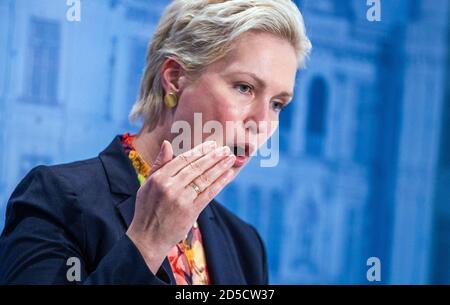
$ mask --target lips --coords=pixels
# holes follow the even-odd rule
[[[234,164],[233,167],[241,167],[248,161],[248,157],[244,156],[237,156]]]
[[[231,150],[236,157],[236,160],[233,166],[236,167],[242,167],[248,160],[253,150],[249,144],[245,143],[246,144],[236,144],[229,146]]]

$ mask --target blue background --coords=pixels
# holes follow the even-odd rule
[[[257,227],[267,245],[272,283],[367,284],[367,259],[375,256],[381,260],[381,284],[450,283],[450,79],[449,28],[450,6],[448,0],[381,0],[381,22],[369,22],[366,17],[368,7],[365,0],[297,0],[304,15],[308,33],[313,44],[313,51],[306,70],[298,74],[295,102],[282,113],[280,132],[282,154],[280,164],[273,168],[261,168],[255,159],[230,186],[220,194],[220,200],[233,211]],[[70,22],[65,18],[68,7],[65,0],[0,0],[0,228],[3,227],[5,206],[12,191],[21,178],[35,165],[62,163],[95,156],[109,143],[115,134],[138,130],[128,122],[127,116],[137,94],[148,41],[168,0],[81,0],[81,22]]]

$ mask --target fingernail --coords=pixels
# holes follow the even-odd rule
[[[166,145],[168,145],[165,143],[169,141],[165,140],[164,140],[161,146],[160,151],[164,151],[166,149]]]
[[[219,153],[226,155],[229,155],[230,153],[231,152],[229,147],[228,146],[224,146],[220,148],[219,149]]]
[[[235,163],[235,159],[236,159],[234,155],[232,155],[228,157],[225,163],[226,167],[230,167],[231,166]]]

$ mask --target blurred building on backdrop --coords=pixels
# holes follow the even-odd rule
[[[297,2],[304,15],[308,33],[313,44],[313,51],[306,70],[298,72],[295,101],[282,113],[279,132],[280,163],[274,168],[260,168],[260,158],[253,160],[237,179],[219,195],[219,200],[258,229],[266,243],[272,283],[304,283],[349,284],[366,283],[367,258],[378,257],[382,264],[382,283],[450,283],[450,92],[450,38],[449,31],[450,3],[446,0],[398,0],[382,1],[381,22],[369,22],[366,17],[368,7],[365,0],[304,0]],[[3,225],[6,203],[15,186],[30,169],[38,164],[54,164],[96,156],[116,134],[138,129],[128,122],[128,113],[137,96],[148,41],[168,0],[109,0],[81,1],[81,21],[69,22],[65,16],[69,8],[64,0],[43,0],[38,3],[22,0],[2,0],[0,4],[0,170],[0,229]]]

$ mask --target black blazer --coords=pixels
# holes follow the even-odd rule
[[[62,165],[50,166],[39,166],[30,171],[14,191],[7,205],[5,226],[0,239],[0,284],[74,284],[66,278],[69,269],[75,265],[67,259],[73,257],[78,258],[81,263],[81,284],[175,284],[175,280],[168,261],[167,257],[156,275],[149,270],[141,254],[125,233],[133,217],[136,193],[139,187],[135,172],[129,160],[124,153],[118,136],[97,158]],[[268,277],[265,249],[262,240],[254,228],[244,222],[213,200],[200,214],[198,221],[202,234],[209,273],[213,284],[268,284]]]

